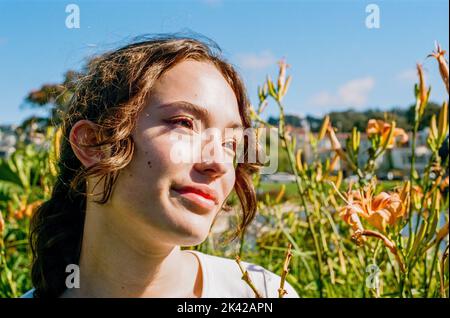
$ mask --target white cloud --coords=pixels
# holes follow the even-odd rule
[[[409,83],[417,81],[418,76],[417,74],[417,70],[415,69],[407,69],[397,74],[395,78],[400,81]]]
[[[312,97],[310,101],[311,104],[315,106],[326,106],[333,105],[335,102],[335,97],[334,97],[329,93],[326,91],[322,91]]]
[[[315,95],[310,99],[310,105],[315,106],[326,107],[324,106],[333,107],[339,106],[350,107],[362,107],[366,106],[369,94],[372,90],[375,84],[375,80],[371,77],[363,77],[365,78],[354,79],[349,81],[345,83],[339,87],[336,93],[331,93],[327,91],[322,91]]]
[[[359,106],[363,106],[366,104],[368,95],[374,86],[374,79],[371,77],[366,77],[364,78],[352,80],[340,87],[338,91],[338,95],[341,99],[343,103],[352,105],[357,107]]]
[[[277,59],[272,52],[266,50],[261,52],[257,54],[253,53],[248,53],[238,54],[237,57],[238,64],[244,69],[259,70],[264,69],[276,63]]]

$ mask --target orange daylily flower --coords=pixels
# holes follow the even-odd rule
[[[410,182],[408,180],[403,187],[400,192],[390,193],[382,192],[373,198],[372,192],[373,184],[363,190],[352,190],[352,184],[350,184],[348,192],[344,195],[340,193],[337,187],[332,183],[336,191],[347,204],[338,211],[343,220],[351,226],[354,231],[352,239],[358,245],[362,245],[366,237],[374,237],[383,241],[384,245],[390,250],[395,257],[401,270],[405,272],[405,264],[401,256],[398,251],[394,242],[384,235],[375,231],[364,229],[360,218],[364,218],[372,225],[381,231],[384,231],[387,225],[393,225],[406,214],[409,203]]]
[[[394,127],[394,130],[390,140],[386,140],[389,138],[389,134],[391,129],[391,124],[387,123],[382,120],[370,119],[366,128],[366,132],[369,137],[375,135],[380,135],[381,139],[381,144],[385,144],[387,141],[387,148],[390,149],[394,147],[396,138],[400,136],[400,142],[405,144],[408,140],[408,136],[404,129]]]
[[[25,218],[23,217],[28,217],[28,218],[32,216],[38,206],[42,204],[42,203],[41,199],[30,204],[22,203],[18,210],[14,211],[14,213],[13,214],[15,219],[19,220]]]
[[[360,201],[360,194],[357,190],[353,190],[347,194],[347,199],[346,197],[347,205],[341,208],[339,214],[345,222],[351,226],[353,230],[365,230],[360,220],[359,215],[363,215],[364,211],[359,203]]]
[[[399,193],[390,193],[382,192],[375,196],[373,196],[372,191],[370,187],[365,190],[350,190],[347,194],[347,205],[340,210],[340,215],[346,223],[352,226],[354,230],[363,230],[361,223],[356,221],[355,215],[366,220],[370,224],[382,232],[386,230],[387,225],[393,226],[395,224],[406,215],[409,199],[409,189],[410,185],[408,181]]]

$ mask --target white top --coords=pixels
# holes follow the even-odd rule
[[[201,298],[255,298],[255,294],[248,284],[242,280],[242,274],[236,261],[231,259],[205,254],[199,251],[185,250],[196,255],[199,261],[202,273],[203,283]],[[278,298],[278,289],[280,286],[280,276],[271,272],[260,266],[241,261],[243,268],[248,271],[251,280],[258,291],[265,298]],[[298,294],[288,282],[285,282],[284,288],[287,292],[284,298],[299,298]],[[22,298],[33,298],[33,294],[34,289],[32,289],[20,297]]]

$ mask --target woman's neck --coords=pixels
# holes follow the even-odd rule
[[[63,293],[62,297],[199,297],[201,293],[202,280],[200,267],[195,255],[182,251],[178,246],[162,244],[156,233],[143,232],[142,223],[137,221],[121,219],[115,212],[96,208],[87,210],[80,261],[80,288],[68,289]]]

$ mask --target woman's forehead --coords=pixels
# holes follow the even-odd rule
[[[220,120],[234,124],[242,124],[240,116],[238,103],[234,91],[217,68],[210,63],[188,60],[179,63],[164,73],[155,83],[150,95],[150,103],[153,107],[157,107],[164,111],[176,108],[186,108],[185,105],[194,105],[199,109],[204,109],[206,114]],[[165,105],[173,107],[159,107]]]

